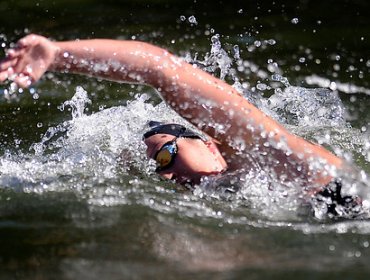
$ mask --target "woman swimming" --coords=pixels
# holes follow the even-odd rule
[[[31,34],[19,40],[15,47],[7,51],[6,57],[0,64],[0,83],[8,79],[22,87],[27,87],[39,80],[46,71],[83,74],[115,81],[148,84],[155,88],[166,103],[180,115],[202,131],[206,137],[177,124],[166,124],[152,123],[151,128],[143,137],[147,150],[148,157],[154,159],[158,165],[157,172],[162,176],[183,184],[198,184],[202,177],[241,169],[262,168],[281,183],[292,182],[308,188],[310,194],[320,191],[340,174],[350,169],[344,161],[324,148],[291,133],[281,125],[255,107],[237,92],[232,86],[161,48],[144,42],[99,39],[53,42],[44,37]]]

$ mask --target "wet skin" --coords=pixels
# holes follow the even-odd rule
[[[159,172],[160,175],[167,179],[170,179],[182,184],[187,183],[199,183],[202,177],[217,174],[223,171],[227,168],[227,164],[213,141],[209,140],[205,142],[199,139],[182,138],[178,138],[176,142],[178,147],[178,152],[173,164],[169,167]],[[147,156],[153,160],[156,154],[165,143],[174,139],[174,135],[164,134],[156,134],[144,140],[144,141],[147,146]]]

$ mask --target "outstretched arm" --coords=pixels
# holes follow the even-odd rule
[[[221,142],[221,150],[224,154],[229,166],[234,167],[245,163],[247,159],[240,156],[240,154],[254,153],[258,158],[248,158],[250,165],[255,161],[262,162],[262,166],[268,166],[274,170],[279,177],[290,179],[305,174],[304,179],[314,183],[325,184],[331,180],[331,176],[325,171],[313,172],[310,167],[311,161],[320,161],[323,165],[327,164],[335,168],[342,168],[343,161],[320,146],[308,142],[290,133],[282,126],[255,107],[244,98],[231,86],[196,67],[187,63],[163,49],[143,42],[133,41],[103,40],[86,40],[63,42],[52,42],[43,37],[35,35],[29,35],[19,41],[16,49],[9,51],[6,59],[0,63],[0,82],[10,77],[23,88],[38,80],[46,70],[84,74],[122,82],[131,82],[148,84],[156,88],[164,100],[183,117],[214,138]]]

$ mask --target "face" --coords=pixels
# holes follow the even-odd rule
[[[219,173],[226,168],[226,163],[216,146],[212,141],[205,142],[199,139],[183,138],[179,137],[176,142],[178,150],[173,162],[170,167],[166,168],[159,172],[160,175],[168,179],[174,180],[179,183],[199,183],[202,176],[205,176]],[[148,157],[154,159],[156,154],[164,144],[176,138],[172,135],[166,134],[156,134],[144,140],[147,147],[147,153]]]

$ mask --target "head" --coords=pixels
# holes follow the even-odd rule
[[[148,157],[157,161],[158,167],[156,171],[162,176],[168,179],[174,180],[179,183],[190,183],[192,184],[200,182],[201,177],[219,173],[226,169],[226,163],[213,140],[208,139],[179,124],[164,124],[156,122],[149,122],[152,129],[144,134],[144,141],[147,146],[147,153]]]

